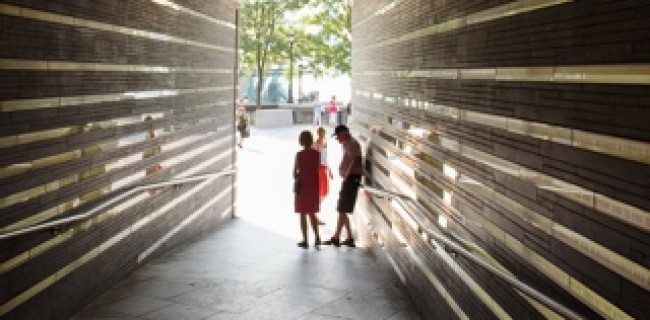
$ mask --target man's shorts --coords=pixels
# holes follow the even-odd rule
[[[355,174],[350,174],[342,183],[338,201],[337,206],[337,212],[342,213],[353,213],[357,197],[357,193],[361,182],[361,175]]]

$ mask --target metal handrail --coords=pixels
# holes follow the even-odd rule
[[[0,234],[0,240],[14,237],[33,232],[57,227],[79,221],[86,220],[111,207],[134,194],[141,192],[166,186],[183,184],[187,183],[196,182],[233,174],[237,171],[234,169],[227,169],[222,171],[213,173],[172,179],[162,182],[144,184],[124,187],[117,192],[109,199],[102,202],[83,213],[34,225],[27,227]]]
[[[471,253],[446,236],[440,233],[430,229],[408,210],[403,200],[406,200],[412,203],[420,210],[424,213],[429,212],[424,206],[414,199],[404,194],[397,193],[382,189],[369,186],[361,186],[369,195],[384,197],[397,200],[402,206],[411,219],[416,222],[421,232],[427,236],[440,242],[452,250],[484,268],[532,298],[538,301],[553,310],[570,319],[586,319],[563,305],[509,274]]]

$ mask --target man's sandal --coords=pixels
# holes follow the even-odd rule
[[[308,243],[304,241],[300,241],[302,242],[298,242],[297,245],[298,247],[305,248],[305,249],[308,248]]]
[[[349,238],[350,239],[347,239],[341,242],[340,244],[343,245],[350,247],[356,247],[353,239]]]
[[[323,242],[324,245],[333,245],[339,247],[341,245],[339,239],[333,237]]]

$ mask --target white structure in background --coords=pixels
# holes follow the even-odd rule
[[[255,126],[262,129],[267,128],[287,127],[293,125],[293,111],[289,109],[260,109],[255,112]]]
[[[302,80],[302,90],[304,94],[315,91],[319,92],[320,101],[328,102],[332,95],[337,96],[337,101],[341,102],[344,106],[351,100],[351,80],[349,76],[344,75],[333,77],[314,78],[312,75],[303,75]],[[294,79],[294,88],[298,88],[300,79]]]

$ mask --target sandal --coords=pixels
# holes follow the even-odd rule
[[[343,245],[350,247],[356,247],[353,239],[351,238],[349,238],[340,243],[340,244]]]
[[[305,249],[309,248],[308,247],[308,246],[307,242],[303,241],[299,242],[298,241],[297,246]]]
[[[321,245],[321,241],[319,237],[317,237],[314,244],[315,246],[319,246]]]
[[[325,245],[329,245],[340,246],[340,242],[338,238],[335,238],[333,237],[322,243]]]

